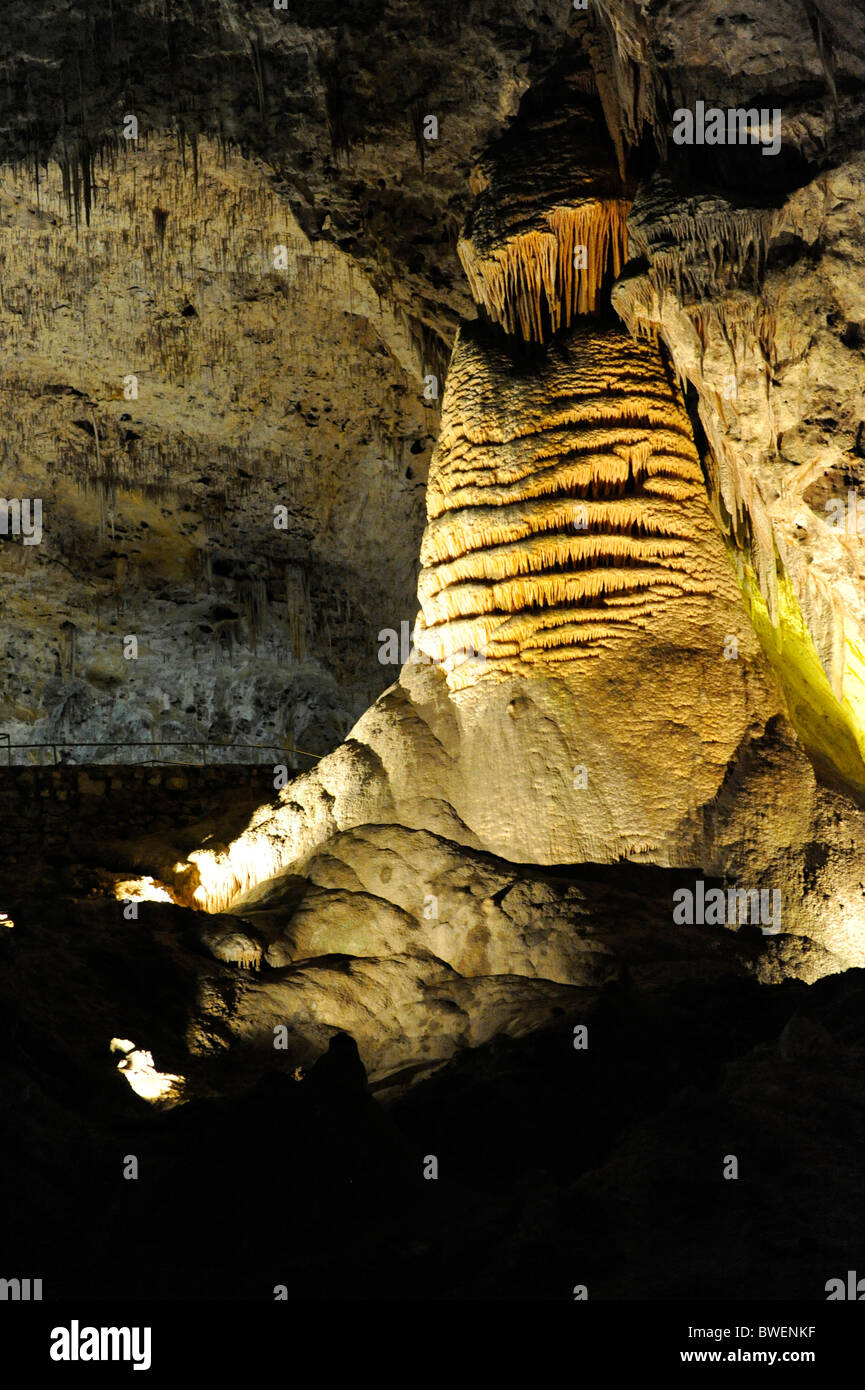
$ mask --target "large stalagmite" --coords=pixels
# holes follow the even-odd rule
[[[746,615],[730,559],[713,522],[686,413],[656,351],[611,327],[580,327],[530,356],[511,348],[490,329],[465,327],[454,352],[429,490],[415,653],[395,685],[362,717],[343,746],[259,813],[249,831],[219,856],[203,849],[194,855],[201,906],[225,906],[237,892],[286,869],[334,832],[366,824],[397,823],[523,863],[558,864],[628,858],[669,865],[706,862],[718,849],[705,816],[737,761],[783,711],[783,702]]]
[[[575,940],[560,898],[540,881],[539,866],[618,865],[624,882],[642,865],[687,871],[782,894],[783,941],[746,966],[766,978],[813,977],[864,959],[857,849],[863,815],[851,801],[822,787],[789,719],[793,710],[746,605],[736,536],[724,537],[687,411],[674,372],[651,338],[629,338],[609,311],[609,289],[627,259],[626,220],[634,190],[616,168],[584,72],[572,80],[554,119],[529,111],[474,170],[475,205],[458,247],[480,315],[460,327],[448,372],[441,430],[431,464],[412,659],[333,753],[259,809],[242,835],[183,853],[154,842],[140,856],[189,904],[243,918],[243,939],[263,973],[241,984],[229,1023],[234,1035],[269,1047],[274,1023],[288,1018],[297,1056],[316,1055],[334,1028],[349,1028],[377,1076],[426,1065],[498,1031],[518,1033],[575,1004],[575,994],[616,976],[629,941],[642,959],[668,948],[669,882],[653,878],[651,924],[629,937],[598,888],[581,886],[591,941]],[[743,968],[737,947],[717,941],[704,948]],[[534,896],[526,914],[511,895],[523,881]],[[821,941],[792,944],[788,933]]]
[[[422,1075],[458,1050],[502,1033],[518,1035],[561,1013],[577,1017],[588,992],[617,977],[632,956],[649,963],[707,951],[728,970],[813,979],[865,958],[859,915],[857,840],[862,816],[849,802],[823,794],[785,716],[784,702],[746,613],[732,562],[711,514],[686,411],[656,349],[608,325],[578,326],[541,349],[516,348],[491,327],[464,325],[454,352],[429,487],[415,659],[353,729],[345,744],[259,811],[246,831],[223,849],[197,849],[173,882],[187,900],[211,912],[230,909],[261,948],[262,975],[244,978],[232,992],[231,1033],[244,1042],[270,1047],[275,1026],[287,1026],[292,1055],[303,1062],[319,1053],[336,1027],[351,1031],[374,1078]],[[703,873],[782,894],[783,932],[761,950],[672,928],[668,878],[653,878],[635,895],[610,902],[607,878],[545,880],[534,866],[628,860]],[[807,852],[819,839],[826,869],[815,877]],[[212,997],[204,992],[195,1026],[206,1032]],[[618,864],[615,884],[626,890],[637,866]],[[161,861],[171,877],[174,850]]]
[[[662,637],[686,649],[714,629],[705,646],[722,670],[726,637],[743,626],[735,578],[707,505],[702,474],[688,418],[655,351],[614,329],[579,329],[542,356],[521,364],[480,330],[464,330],[453,357],[442,427],[428,487],[428,524],[421,551],[419,647],[442,660],[462,648],[485,652],[487,671],[507,675],[547,668],[571,675],[572,664],[587,658],[595,666],[605,653],[620,660],[619,641],[638,638],[644,647]],[[450,684],[460,684],[458,667]]]

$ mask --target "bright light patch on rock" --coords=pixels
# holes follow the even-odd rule
[[[176,901],[175,897],[164,885],[160,884],[151,876],[143,876],[138,878],[131,878],[117,882],[114,887],[115,897],[121,901],[146,901],[171,903]]]
[[[110,1045],[110,1051],[123,1053],[117,1065],[118,1069],[135,1092],[145,1100],[164,1107],[170,1107],[182,1102],[185,1078],[179,1075],[161,1072],[155,1067],[152,1053],[138,1048],[128,1039],[112,1038]]]

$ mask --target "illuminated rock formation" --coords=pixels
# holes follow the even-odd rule
[[[711,515],[686,414],[654,350],[613,329],[577,329],[530,360],[515,357],[484,328],[465,329],[455,350],[429,489],[416,643],[420,657],[356,725],[347,744],[286,790],[222,856],[196,851],[201,906],[225,907],[233,894],[288,868],[334,831],[384,821],[427,831],[516,861],[546,864],[641,859],[660,864],[700,863],[710,852],[701,808],[710,806],[740,754],[784,710],[780,694],[745,612],[735,573]],[[468,648],[483,657],[458,660]]]
[[[844,968],[850,957],[785,933],[759,941],[728,932],[672,924],[669,874],[650,866],[622,865],[546,874],[507,863],[432,835],[392,825],[373,825],[335,834],[295,865],[295,873],[266,882],[234,901],[235,922],[267,943],[260,975],[211,976],[199,996],[191,1031],[203,1053],[211,1049],[207,1031],[214,1014],[224,1020],[233,1038],[255,1048],[272,1050],[274,1029],[282,1028],[290,1059],[306,1064],[324,1050],[334,1029],[351,1031],[373,1081],[422,1076],[466,1047],[477,1047],[499,1033],[520,1037],[559,1015],[580,1020],[601,988],[629,977],[644,986],[697,979],[715,970],[770,981],[799,978],[809,982]],[[231,996],[230,1010],[217,1005],[223,991]]]
[[[116,133],[62,132],[35,135],[34,174],[22,162],[3,187],[2,216],[11,272],[0,313],[17,365],[8,393],[22,434],[43,414],[50,445],[33,445],[34,472],[47,476],[58,438],[66,449],[63,503],[77,521],[97,489],[106,530],[118,490],[148,532],[157,527],[138,490],[192,509],[167,549],[175,566],[192,569],[207,534],[205,448],[233,481],[249,452],[260,469],[217,497],[213,511],[281,501],[272,484],[288,485],[334,569],[363,548],[366,562],[342,602],[386,569],[385,605],[396,609],[417,554],[390,505],[422,482],[395,452],[402,484],[387,490],[371,424],[385,395],[407,398],[393,416],[411,434],[428,410],[416,395],[461,320],[448,374],[440,439],[430,469],[413,660],[332,753],[257,810],[243,833],[210,825],[182,846],[139,842],[137,859],[187,903],[248,922],[214,921],[196,931],[204,1021],[218,1013],[233,1036],[268,1047],[272,1025],[290,1020],[293,1047],[314,1056],[336,1027],[354,1032],[374,1076],[437,1061],[500,1031],[521,1032],[568,1008],[662,941],[669,880],[653,879],[653,912],[644,935],[629,930],[640,893],[614,904],[586,888],[588,933],[575,932],[578,893],[557,895],[540,871],[594,862],[615,873],[695,871],[783,893],[785,930],[822,945],[783,942],[747,964],[759,978],[809,977],[864,961],[858,857],[863,815],[843,790],[864,787],[855,719],[845,719],[859,659],[854,551],[837,596],[837,546],[809,552],[794,536],[805,492],[860,451],[852,423],[857,374],[843,372],[845,447],[822,438],[837,422],[819,393],[797,417],[794,398],[812,364],[824,383],[823,332],[792,325],[803,285],[815,322],[825,304],[833,265],[761,293],[775,264],[831,231],[839,249],[858,224],[837,210],[862,187],[853,173],[812,176],[830,97],[786,120],[784,153],[762,202],[753,177],[713,165],[724,192],[683,200],[666,161],[666,102],[687,97],[677,65],[665,92],[664,44],[677,53],[684,7],[664,0],[648,14],[636,0],[599,0],[591,20],[540,8],[526,63],[458,61],[462,89],[430,81],[422,99],[441,115],[441,144],[425,144],[414,74],[382,68],[357,91],[388,88],[382,106],[368,111],[340,78],[331,44],[274,12],[262,15],[245,91],[259,164],[227,150],[220,111],[125,152]],[[293,431],[298,369],[279,356],[307,343],[341,367],[360,319],[376,389],[349,370],[325,445],[312,451],[308,433],[327,428],[313,409]],[[126,681],[121,661],[91,652],[80,620],[57,654],[63,679],[79,664],[110,693]],[[228,622],[244,622],[251,652],[274,592],[257,570]],[[210,70],[243,25],[228,3],[206,46],[179,44]],[[127,432],[119,386],[138,352],[151,380]],[[834,299],[844,351],[861,347],[858,294],[845,285]],[[60,341],[77,385],[44,380],[50,342]],[[10,719],[32,724],[38,696],[18,678]],[[307,75],[309,117],[277,56],[289,52]],[[308,634],[300,601],[283,614],[295,657]],[[549,86],[532,81],[552,66],[541,30],[567,31]],[[849,131],[857,103],[841,86],[831,92],[839,131]],[[723,102],[725,46],[714,25],[706,46]],[[363,670],[377,654],[344,623],[343,644]],[[821,557],[821,602],[803,602],[809,554]],[[115,317],[107,305],[121,277],[138,305]],[[786,447],[803,474],[796,489],[773,461]],[[825,53],[821,39],[799,74],[809,92]],[[104,586],[118,603],[126,588],[126,556]],[[273,243],[284,245],[291,283],[274,281]],[[373,62],[353,18],[346,21],[360,66]],[[485,99],[476,113],[463,88],[475,67]],[[427,58],[442,40],[433,24],[415,39]],[[154,723],[181,692],[153,690]],[[779,413],[772,384],[783,369],[790,383]],[[741,964],[728,939],[705,950]],[[87,347],[73,329],[88,315],[94,327]],[[739,395],[734,407],[720,387],[732,371]],[[305,467],[283,470],[302,438]],[[696,403],[711,447],[693,436]],[[471,293],[454,283],[457,248]],[[196,443],[167,451],[187,425]],[[161,90],[153,126],[168,130]],[[258,712],[222,701],[244,723]]]
[[[865,308],[862,293],[865,167],[861,157],[791,193],[779,208],[756,210],[716,195],[697,193],[686,198],[667,180],[658,177],[641,190],[630,224],[633,249],[646,269],[615,286],[613,303],[632,332],[665,341],[679,374],[693,384],[711,456],[710,484],[719,520],[735,549],[754,618],[797,710],[797,726],[814,753],[852,786],[863,790],[861,758],[865,745],[865,607],[862,592],[865,478],[862,460],[861,405],[865,376],[861,345]]]
[[[626,259],[626,221],[630,205],[630,189],[613,169],[609,142],[596,102],[591,104],[584,91],[592,87],[591,75],[583,72],[555,92],[544,86],[533,102],[541,108],[536,115],[525,116],[473,170],[472,183],[477,196],[457,248],[475,300],[509,333],[519,333],[526,340],[541,341],[582,314],[599,312],[606,279],[618,275]]]
[[[614,288],[614,306],[629,330],[663,340],[682,380],[689,382],[710,449],[718,519],[736,550],[750,607],[812,755],[861,794],[865,722],[865,611],[862,578],[864,532],[858,528],[859,501],[865,493],[862,428],[863,358],[863,121],[865,117],[865,15],[861,7],[830,0],[811,6],[784,0],[780,7],[753,6],[745,19],[714,2],[699,14],[674,0],[647,7],[636,0],[599,0],[592,8],[599,22],[588,41],[605,114],[622,166],[648,136],[659,152],[660,166],[640,184],[628,223],[631,272]],[[671,142],[671,113],[705,95],[722,108],[758,107],[769,83],[781,111],[782,149],[771,159],[745,147],[675,147]]]
[[[441,432],[427,489],[428,523],[421,549],[419,648],[442,661],[463,648],[486,654],[485,672],[501,676],[555,670],[568,675],[573,662],[597,663],[604,653],[627,660],[616,644],[633,637],[651,643],[663,636],[688,648],[691,634],[715,625],[722,662],[725,636],[743,625],[735,579],[712,519],[690,423],[656,353],[616,330],[580,328],[541,357],[522,366],[480,330],[463,330],[452,361]],[[459,686],[461,666],[450,679]]]
[[[710,456],[705,477],[681,394],[649,331],[631,339],[608,320],[564,326],[601,305],[606,279],[621,266],[624,190],[587,114],[548,123],[552,152],[543,176],[524,180],[530,159],[499,150],[475,171],[478,202],[460,249],[483,318],[460,329],[449,369],[441,431],[430,469],[414,655],[395,685],[360,719],[344,745],[256,814],[246,832],[219,850],[197,849],[179,874],[165,867],[186,899],[209,911],[252,912],[275,934],[264,956],[270,968],[291,971],[292,989],[322,988],[303,961],[328,951],[391,962],[412,958],[412,990],[443,964],[476,980],[490,971],[533,974],[506,922],[493,958],[467,952],[452,911],[444,927],[432,926],[393,889],[360,889],[374,871],[370,834],[394,845],[408,832],[425,837],[418,882],[434,900],[434,844],[486,852],[518,864],[638,861],[667,866],[699,865],[723,878],[774,886],[786,893],[785,930],[815,936],[845,961],[865,959],[859,916],[855,844],[862,813],[841,799],[851,836],[833,826],[832,794],[821,789],[788,717],[821,754],[820,693],[804,674],[792,682],[765,629],[759,634],[735,534],[722,536]],[[841,724],[824,768],[857,787],[862,765],[852,732]],[[585,176],[563,189],[563,149],[576,133],[589,153]],[[832,879],[818,885],[803,871],[808,845],[818,832]],[[348,1028],[377,971],[369,962],[356,977],[357,1000],[328,1021]],[[321,863],[345,867],[298,903],[296,882],[314,878]],[[566,955],[548,970],[564,984],[587,979],[584,965]],[[582,273],[571,273],[573,246],[582,234],[592,249]],[[634,300],[634,284],[626,279],[616,293]],[[755,802],[773,810],[756,826]]]

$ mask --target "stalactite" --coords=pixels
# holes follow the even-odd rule
[[[60,625],[59,650],[60,673],[63,680],[69,681],[74,678],[76,670],[77,640],[77,630],[75,624],[68,620],[64,620]]]
[[[475,300],[510,333],[520,332],[526,340],[543,341],[548,333],[570,325],[576,315],[598,312],[606,273],[619,274],[627,257],[627,218],[630,205],[627,200],[600,200],[573,207],[557,207],[546,213],[547,230],[530,230],[512,239],[486,256],[479,253],[471,240],[462,239],[457,248]],[[574,264],[577,247],[586,247],[586,267],[581,269]]]
[[[267,624],[268,611],[267,582],[259,577],[234,581],[235,601],[245,621],[249,642],[253,652],[257,651],[258,641]]]
[[[457,247],[475,299],[496,323],[530,341],[540,341],[570,324],[578,314],[597,313],[607,276],[618,275],[627,258],[627,222],[634,186],[620,175],[595,93],[591,71],[580,67],[565,80],[552,78],[540,88],[509,132],[480,160],[471,177],[476,200]]]
[[[287,611],[290,643],[295,660],[301,662],[306,658],[306,636],[310,602],[309,583],[307,575],[302,571],[294,567],[288,567],[285,572],[285,596]]]
[[[717,196],[706,195],[684,199],[666,177],[659,175],[648,184],[629,223],[631,254],[648,260],[650,282],[660,296],[671,289],[680,300],[715,302],[720,295],[733,291],[749,276],[751,281],[748,289],[759,287],[765,272],[766,259],[777,218],[776,210],[738,207]],[[744,296],[753,306],[753,294]]]

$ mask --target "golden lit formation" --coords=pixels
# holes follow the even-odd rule
[[[458,250],[475,299],[509,333],[519,332],[525,340],[543,341],[549,334],[569,325],[577,315],[597,312],[600,306],[605,273],[619,274],[626,260],[628,200],[590,200],[580,205],[556,207],[543,214],[544,227],[524,231],[484,254],[472,240],[461,239]]]
[[[428,524],[422,545],[419,595],[422,611],[415,638],[420,649],[441,657],[466,648],[486,656],[486,669],[505,674],[531,670],[537,663],[566,663],[596,654],[602,646],[645,625],[651,609],[666,600],[715,593],[717,556],[704,545],[712,523],[688,417],[655,349],[620,332],[582,326],[517,375],[506,352],[487,341],[482,331],[463,330],[451,363],[441,431],[428,486]]]
[[[633,189],[615,170],[609,139],[591,103],[586,102],[578,75],[564,90],[557,92],[546,110],[527,117],[517,139],[505,140],[476,166],[471,180],[477,199],[457,248],[476,302],[510,334],[519,334],[526,340],[540,342],[581,315],[598,313],[610,283],[627,261],[627,223]]]
[[[160,1072],[155,1066],[152,1053],[135,1047],[130,1039],[111,1038],[110,1051],[121,1056],[116,1066],[130,1086],[141,1098],[165,1108],[181,1103],[186,1079],[179,1075]]]

